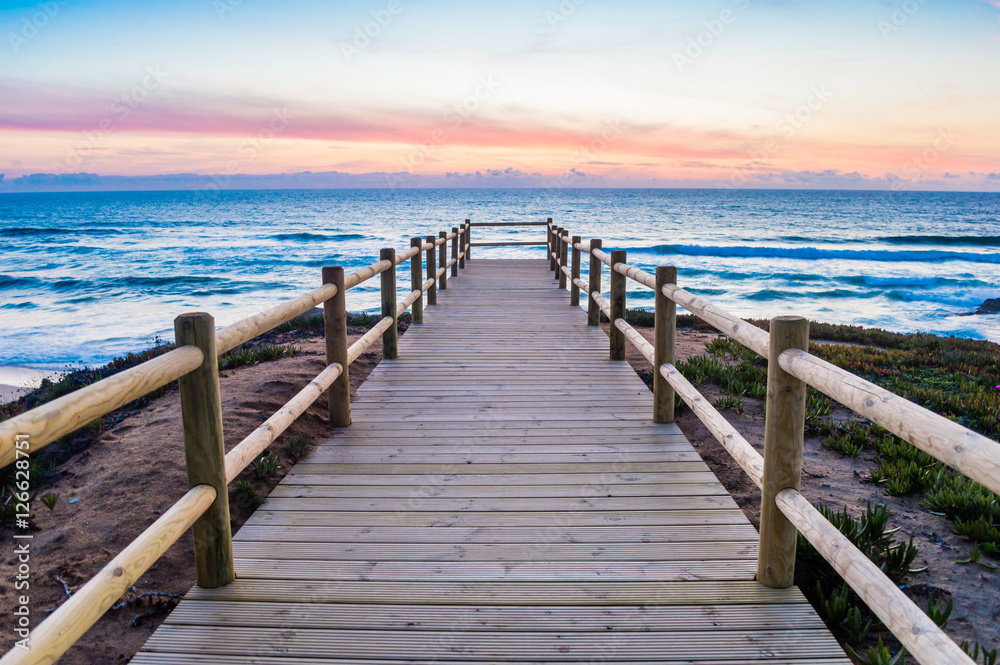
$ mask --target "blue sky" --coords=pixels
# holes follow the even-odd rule
[[[732,0],[704,3],[573,0],[546,2],[260,2],[253,0],[206,0],[163,3],[58,0],[40,3],[0,2],[0,170],[8,179],[29,173],[92,172],[107,175],[150,175],[182,172],[259,174],[301,171],[404,172],[431,178],[447,173],[505,168],[549,178],[576,171],[606,184],[632,182],[667,185],[818,186],[996,189],[1000,135],[995,120],[1000,110],[1000,10],[993,1],[819,2]]]

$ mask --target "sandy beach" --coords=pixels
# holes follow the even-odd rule
[[[69,372],[64,370],[38,369],[13,365],[8,366],[0,366],[0,403],[12,401],[40,386],[44,379],[56,380]]]

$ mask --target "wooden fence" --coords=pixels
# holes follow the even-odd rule
[[[227,486],[325,391],[328,395],[330,422],[337,427],[351,424],[349,366],[381,335],[384,358],[397,356],[397,318],[412,307],[412,322],[423,323],[423,293],[429,305],[436,305],[436,289],[447,289],[448,271],[454,277],[465,264],[469,249],[469,223],[434,236],[411,239],[411,247],[397,254],[393,248],[382,249],[379,261],[346,276],[342,267],[323,268],[321,288],[216,331],[213,317],[205,313],[182,314],[175,321],[176,349],[0,423],[0,468],[12,463],[27,465],[27,456],[86,424],[173,381],[179,380],[189,491],[51,615],[31,631],[30,650],[15,647],[0,660],[0,665],[52,664],[84,634],[189,528],[193,528],[198,586],[209,588],[221,587],[235,580]],[[320,305],[324,306],[327,366],[313,381],[233,449],[224,453],[217,357]],[[381,278],[381,320],[353,345],[347,346],[346,291],[380,274]],[[397,304],[396,266],[409,259],[411,266],[411,293]]]
[[[790,587],[793,581],[797,535],[801,532],[921,664],[975,663],[871,561],[799,493],[805,424],[807,385],[820,391],[995,492],[1000,492],[1000,447],[998,443],[808,353],[808,321],[800,317],[774,317],[767,332],[676,286],[676,268],[659,265],[654,275],[627,264],[625,250],[603,251],[600,238],[585,242],[548,220],[548,263],[563,290],[569,286],[571,304],[579,305],[581,291],[588,294],[588,323],[599,326],[601,312],[610,320],[610,358],[624,361],[627,339],[654,365],[654,422],[672,422],[676,391],[762,492],[757,581],[775,588]],[[764,456],[759,454],[674,366],[676,304],[683,307],[723,333],[768,359]],[[655,291],[654,344],[650,343],[625,321],[627,278]],[[602,297],[602,268],[610,268],[610,298]],[[580,278],[582,253],[590,256],[588,282]]]

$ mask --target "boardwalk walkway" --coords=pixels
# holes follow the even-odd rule
[[[556,288],[544,261],[475,261],[438,296],[439,305],[426,309],[424,326],[412,326],[400,340],[399,360],[381,362],[357,393],[351,427],[339,430],[296,466],[234,538],[238,581],[220,590],[193,589],[132,661],[135,665],[474,662],[622,662],[848,664],[848,660],[797,589],[772,590],[755,583],[757,533],[676,426],[651,424],[651,393],[626,363],[608,360],[608,339]]]

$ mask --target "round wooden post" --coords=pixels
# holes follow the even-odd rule
[[[432,246],[426,250],[426,278],[435,281],[428,288],[426,292],[427,298],[427,306],[437,305],[436,294],[436,275],[437,263],[435,257],[435,248],[434,243],[436,238],[432,235],[426,237],[426,242]]]
[[[611,313],[610,322],[610,359],[615,360],[625,360],[625,334],[615,326],[615,320],[625,318],[626,304],[626,277],[613,269],[616,264],[626,262],[626,250],[612,250],[611,255],[612,266],[610,288],[610,309]]]
[[[337,293],[324,303],[324,324],[327,364],[340,363],[343,368],[341,374],[327,390],[329,421],[332,426],[343,427],[351,424],[349,365],[348,353],[346,310],[346,292],[344,286],[344,271],[341,266],[322,268],[323,284],[331,283],[337,286]]]
[[[568,266],[568,243],[562,238],[565,231],[561,229],[559,236],[557,239],[560,249],[560,268],[558,272],[559,284],[559,288],[565,290],[567,286],[567,274],[561,269]]]
[[[193,529],[197,584],[204,588],[216,588],[224,586],[235,580],[235,576],[227,485],[225,471],[225,456],[214,317],[206,313],[197,312],[179,315],[175,320],[175,336],[177,347],[191,345],[201,348],[204,355],[203,365],[179,379],[183,436],[189,489],[199,485],[210,485],[216,489],[216,500],[195,523]]]
[[[772,588],[787,588],[793,584],[797,531],[775,504],[774,497],[780,491],[787,488],[799,489],[802,461],[807,384],[785,372],[779,365],[778,358],[789,347],[808,351],[809,323],[802,317],[782,316],[771,320],[766,403],[764,467],[757,580],[761,583]]]
[[[442,291],[447,289],[447,278],[448,274],[447,267],[448,258],[447,245],[447,231],[440,231],[438,237],[445,240],[445,242],[441,243],[439,253],[439,267],[444,269],[444,270],[439,279],[439,287]]]
[[[423,281],[423,265],[422,263],[423,253],[419,251],[410,259],[411,277],[411,292],[421,290]],[[419,325],[423,323],[423,294],[412,303],[411,314],[411,320],[413,324]],[[423,243],[422,239],[418,237],[412,237],[410,243],[412,247],[421,247]]]
[[[601,311],[599,305],[593,298],[591,294],[595,292],[601,292],[602,284],[602,271],[603,263],[591,253],[589,264],[589,282],[588,305],[588,325],[592,326],[596,326],[600,325],[600,319]],[[591,250],[602,248],[602,239],[591,239],[589,243]]]
[[[555,229],[552,218],[547,218],[549,258],[549,270],[555,272],[558,265],[556,259],[551,255],[557,251],[555,240]]]
[[[458,267],[461,269],[465,269],[466,265],[465,264],[467,253],[466,245],[467,241],[467,225],[463,224],[460,228],[460,252],[461,256],[459,260]]]
[[[470,219],[465,219],[466,227],[466,242],[467,246],[466,250],[466,258],[469,259],[471,258],[471,232],[472,224]]]
[[[459,248],[458,250],[459,242],[459,238],[458,234],[459,230],[457,227],[453,227],[451,231],[454,236],[452,239],[451,252],[451,259],[455,261],[451,267],[451,276],[458,276],[458,258]]]
[[[654,349],[653,390],[654,398],[653,421],[657,423],[672,423],[675,416],[674,409],[675,405],[674,390],[659,371],[663,364],[675,364],[676,323],[676,304],[664,295],[662,287],[666,284],[676,284],[677,271],[675,266],[658,266],[655,273],[656,279],[654,326]]]
[[[580,301],[580,289],[576,282],[579,279],[581,270],[581,251],[574,246],[581,242],[581,236],[572,236],[572,246],[571,277],[571,291],[570,304],[575,307],[579,307]]]
[[[561,241],[558,241],[562,231],[561,227],[555,226],[553,229],[554,238],[553,236],[554,253],[555,255],[552,260],[554,264],[553,271],[554,269],[553,279],[558,280],[560,272],[559,270],[561,247]]]
[[[395,254],[395,248],[383,248],[380,253],[380,260],[390,260],[394,266],[381,273],[381,285],[382,317],[393,317],[393,324],[382,333],[383,359],[396,359],[398,355],[398,336],[396,323],[397,313]]]

